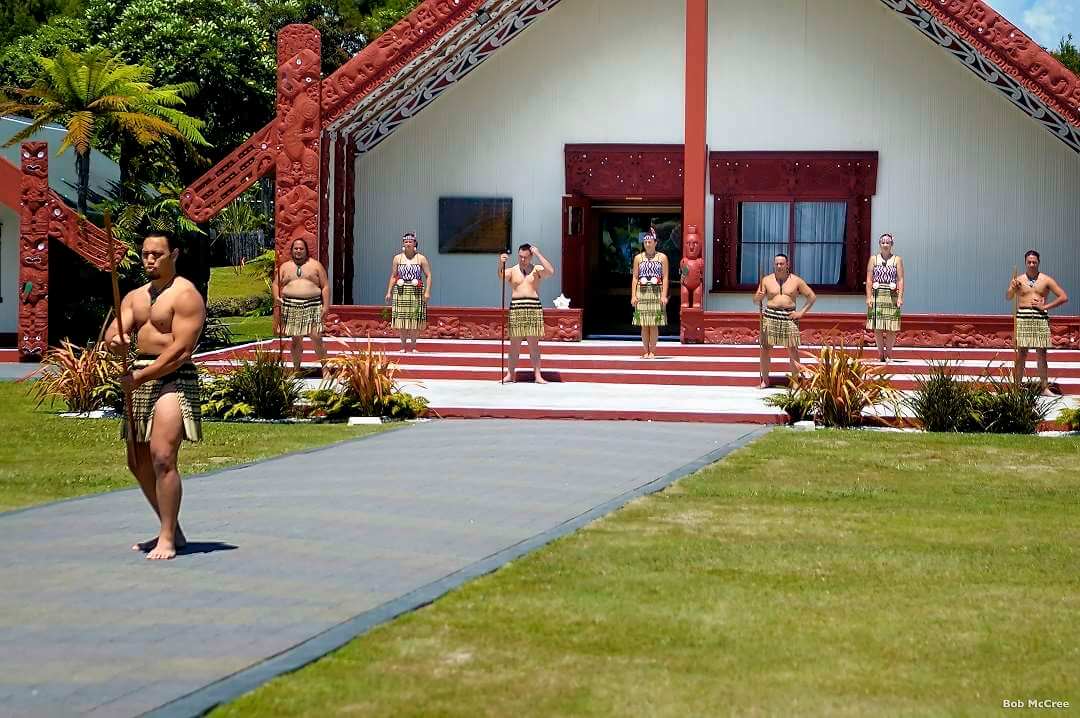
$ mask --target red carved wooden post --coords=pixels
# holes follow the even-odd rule
[[[56,200],[48,188],[48,148],[45,142],[26,142],[21,145],[21,205],[19,259],[19,313],[17,342],[22,360],[40,359],[48,345],[48,271],[50,212]]]
[[[705,203],[707,160],[707,62],[708,40],[708,0],[686,0],[684,172],[683,208],[684,222],[687,228],[683,241],[684,271],[690,271],[683,278],[684,285],[681,294],[681,338],[683,342],[702,342],[704,336],[702,294],[704,261],[703,245],[697,229],[705,227]],[[686,287],[687,280],[696,282],[692,287]]]
[[[321,81],[320,34],[310,25],[297,24],[285,27],[278,34],[277,144],[279,148],[276,159],[275,245],[279,264],[288,259],[292,241],[302,239],[307,243],[310,256],[322,261],[319,237],[320,202],[320,141],[322,130],[320,85]]]
[[[681,286],[680,299],[681,322],[680,326],[681,340],[685,343],[700,343],[704,341],[704,309],[703,302],[704,268],[703,245],[697,225],[690,224],[684,237],[684,255],[680,263]]]

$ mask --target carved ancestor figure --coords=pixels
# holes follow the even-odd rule
[[[687,234],[684,244],[685,249],[683,258],[680,263],[680,271],[682,278],[680,294],[681,294],[681,307],[702,307],[704,262],[701,239],[696,225],[688,225]]]

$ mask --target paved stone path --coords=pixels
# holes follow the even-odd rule
[[[423,424],[324,449],[229,470],[185,482],[183,523],[192,546],[173,562],[150,563],[128,548],[133,541],[151,536],[155,528],[140,493],[129,490],[0,515],[0,716],[137,715],[157,708],[162,715],[190,715],[331,649],[372,624],[419,604],[617,506],[631,492],[655,488],[692,463],[713,460],[760,430],[744,426],[601,422],[446,421]]]

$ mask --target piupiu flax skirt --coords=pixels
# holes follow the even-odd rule
[[[882,331],[899,331],[901,327],[901,311],[897,304],[897,294],[887,287],[879,287],[873,291],[873,307],[868,307],[866,329]]]
[[[136,444],[149,442],[153,426],[155,406],[164,388],[171,384],[175,386],[175,392],[180,405],[183,425],[183,438],[193,442],[202,440],[201,415],[201,401],[198,377],[195,364],[188,362],[172,373],[142,384],[134,390],[132,404]],[[133,369],[143,368],[153,363],[154,357],[139,357],[133,364]],[[128,421],[125,415],[121,428],[121,437],[126,440]]]
[[[1050,325],[1048,313],[1040,309],[1032,307],[1018,308],[1016,315],[1016,333],[1015,340],[1017,348],[1048,348],[1052,347]]]
[[[667,326],[666,308],[661,299],[662,285],[643,284],[638,286],[637,297],[638,301],[633,313],[633,325],[645,327],[652,326]]]
[[[427,322],[427,305],[423,297],[423,286],[405,285],[394,285],[392,299],[392,327],[401,330],[417,330],[426,328]]]
[[[320,334],[322,330],[322,304],[321,297],[309,298],[309,299],[285,297],[282,300],[281,321],[283,328],[283,335],[292,337],[309,335],[313,333]]]
[[[765,343],[770,346],[796,347],[800,346],[800,339],[798,323],[790,317],[794,309],[780,309],[767,307],[764,311],[763,318],[763,328]]]
[[[541,301],[537,298],[515,298],[511,300],[508,323],[510,338],[544,337],[544,330],[543,311]]]

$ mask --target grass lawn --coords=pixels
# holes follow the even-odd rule
[[[231,266],[211,268],[208,292],[210,299],[220,299],[232,297],[245,297],[262,294],[267,292],[264,273],[260,264],[253,267],[247,266],[239,273]]]
[[[219,320],[228,326],[232,334],[232,344],[239,344],[251,342],[263,339],[274,339],[273,328],[273,319],[270,315],[263,317],[223,317]]]
[[[268,715],[471,716],[940,715],[997,714],[1004,699],[1052,698],[1080,703],[1080,443],[1077,439],[778,431],[664,492],[635,502],[623,510],[369,634],[313,665],[277,680],[214,713],[216,717]]]
[[[119,420],[64,420],[43,408],[35,411],[33,401],[26,396],[27,384],[0,381],[0,437],[0,511],[81,495],[136,486],[126,469],[125,445],[119,438]],[[313,425],[259,425],[204,422],[204,442],[183,445],[180,453],[182,474],[193,474],[369,434],[383,429],[377,426]]]

